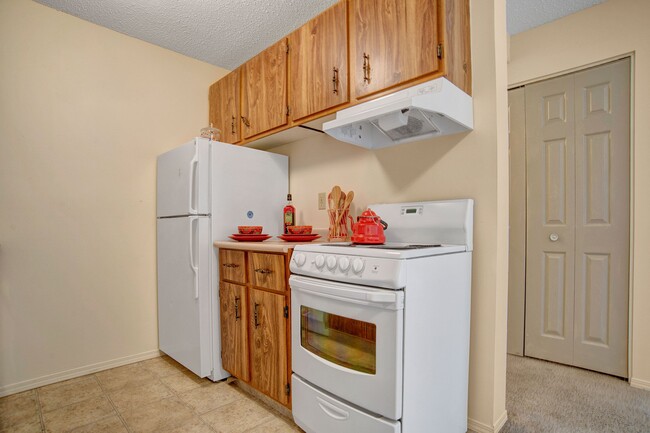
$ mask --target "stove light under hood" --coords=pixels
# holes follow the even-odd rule
[[[339,140],[370,149],[379,148],[472,130],[473,124],[472,98],[445,78],[439,78],[338,112],[335,120],[323,124],[323,131]]]

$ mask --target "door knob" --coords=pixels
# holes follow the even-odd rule
[[[559,240],[559,235],[556,233],[551,233],[549,236],[550,241],[555,242]]]

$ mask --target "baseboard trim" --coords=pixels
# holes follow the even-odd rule
[[[650,381],[648,381],[640,379],[631,378],[629,382],[632,387],[648,390],[650,390]]]
[[[12,384],[0,386],[0,397],[2,397],[24,391],[36,388],[54,383],[82,376],[92,373],[117,367],[128,364],[161,356],[163,353],[156,349],[149,351],[84,366],[35,378]]]
[[[507,421],[507,411],[504,411],[499,417],[493,427],[468,417],[468,429],[476,433],[498,433],[503,427]]]

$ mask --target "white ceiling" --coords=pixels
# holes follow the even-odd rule
[[[338,0],[35,0],[40,3],[69,14],[125,34],[226,69],[232,70],[331,5]],[[513,35],[606,0],[507,0],[508,32]]]

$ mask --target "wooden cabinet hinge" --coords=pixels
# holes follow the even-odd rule
[[[441,59],[443,55],[443,48],[442,44],[438,44],[437,49],[437,57]]]
[[[284,317],[287,318],[289,317],[289,311],[288,306],[284,306]]]
[[[290,384],[287,383],[285,386],[285,393],[288,397],[289,396],[291,391],[291,387]]]

